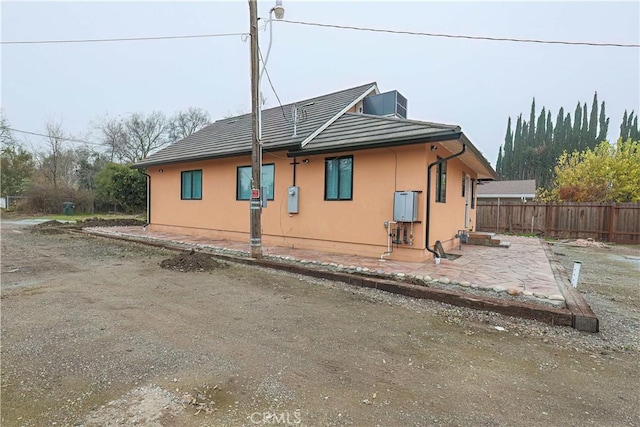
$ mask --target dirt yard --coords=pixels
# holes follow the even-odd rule
[[[65,232],[61,234],[40,233],[2,222],[1,426],[125,426],[346,425],[363,426],[460,425],[515,426],[583,425],[640,426],[640,343],[639,262],[625,257],[638,255],[637,249],[596,249],[554,245],[553,250],[569,266],[576,257],[583,257],[582,289],[601,320],[602,334],[590,334],[495,314],[469,310],[256,268],[235,265],[206,272],[183,272],[159,268],[162,261],[177,255],[170,251]]]

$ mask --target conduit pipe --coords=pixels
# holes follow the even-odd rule
[[[392,221],[385,221],[385,226],[387,230],[387,251],[383,253],[380,257],[381,258],[379,259],[384,261],[384,257],[389,255],[393,252],[391,242],[391,238],[392,234],[391,230],[392,228],[392,224],[396,224],[398,222]]]
[[[440,258],[440,254],[438,254],[435,250],[431,249],[429,245],[430,229],[430,219],[431,195],[432,167],[440,164],[457,157],[465,153],[466,149],[466,144],[463,143],[461,151],[452,155],[451,156],[436,160],[434,163],[429,164],[427,174],[427,195],[426,193],[427,201],[426,221],[425,232],[425,245],[427,250],[433,254],[435,258]]]

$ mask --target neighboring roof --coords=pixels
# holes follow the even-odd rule
[[[452,153],[459,152],[464,143],[468,150],[459,158],[477,173],[479,179],[496,179],[497,175],[489,163],[462,132],[459,126],[389,117],[347,112],[368,95],[378,93],[377,83],[368,84],[286,105],[264,110],[262,114],[262,142],[264,151],[288,150],[290,156],[361,149],[416,143],[441,142],[444,148]],[[251,154],[251,114],[218,120],[193,134],[151,155],[132,166],[138,169],[154,165],[245,155]],[[293,138],[293,124],[291,118],[291,110],[294,105],[305,110],[306,118],[297,125],[297,137]]]
[[[265,150],[297,146],[324,125],[338,118],[341,112],[348,109],[372,92],[377,91],[377,86],[375,82],[298,102],[263,110],[262,115],[262,141]],[[219,120],[183,139],[151,155],[133,166],[138,168],[181,161],[188,161],[232,156],[250,153],[252,132],[250,113],[238,116]],[[291,108],[295,105],[306,110],[306,120],[297,124],[297,138],[293,138],[293,124],[291,118]]]
[[[500,197],[511,198],[519,198],[524,197],[531,198],[535,197],[536,185],[535,180],[511,180],[509,181],[498,181],[486,182],[477,187],[477,194],[478,198],[496,198]]]

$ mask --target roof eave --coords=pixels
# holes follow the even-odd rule
[[[199,161],[204,161],[218,159],[251,155],[252,151],[251,149],[243,149],[235,151],[219,154],[199,156],[189,157],[185,157],[177,159],[152,161],[147,163],[143,161],[131,165],[131,168],[136,169],[143,169],[152,166],[156,166],[183,163],[191,163]],[[264,147],[263,148],[263,152],[285,151],[300,147],[298,143],[288,143],[286,144],[282,144]]]
[[[296,151],[290,151],[287,155],[291,157],[307,155],[321,154],[352,151],[358,151],[368,149],[407,145],[455,140],[459,139],[463,132],[453,132],[448,130],[443,132],[430,135],[405,139],[399,139],[387,138],[360,145],[347,145],[345,144],[337,146],[324,147],[316,149],[303,149]]]

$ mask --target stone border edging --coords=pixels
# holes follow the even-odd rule
[[[174,250],[196,250],[229,262],[258,266],[323,279],[338,281],[356,286],[377,289],[414,298],[425,299],[478,310],[487,310],[510,316],[536,320],[554,325],[575,327],[574,316],[570,309],[547,307],[521,302],[467,294],[445,289],[416,285],[404,282],[360,275],[351,273],[345,273],[304,267],[290,263],[279,262],[267,259],[255,259],[245,256],[239,251],[236,255],[216,253],[202,250],[202,246],[177,243],[172,243],[158,239],[148,239],[104,233],[97,231],[73,230],[80,233],[119,240],[124,240]]]

